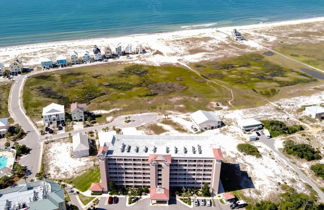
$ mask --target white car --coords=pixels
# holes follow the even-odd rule
[[[195,207],[199,206],[198,200],[196,198],[194,201],[194,205]]]
[[[210,201],[212,200],[208,199],[206,201],[206,205],[207,207],[211,207],[212,202]]]

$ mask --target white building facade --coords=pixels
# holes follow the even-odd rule
[[[222,126],[222,121],[218,118],[214,112],[208,111],[199,110],[191,114],[190,117],[195,127],[197,127],[201,131],[214,129]]]
[[[42,115],[44,124],[61,123],[65,121],[65,116],[64,105],[60,105],[55,103],[53,103],[43,108],[43,110]]]

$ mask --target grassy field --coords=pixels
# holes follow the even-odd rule
[[[199,109],[211,110],[216,109],[211,102],[219,102],[226,105],[231,96],[228,87],[233,90],[234,100],[232,104],[236,108],[250,107],[265,104],[265,98],[271,98],[279,94],[285,96],[281,93],[286,87],[302,86],[318,80],[298,70],[295,65],[275,56],[264,56],[260,53],[251,53],[246,55],[214,62],[192,64],[192,68],[200,73],[202,77],[183,67],[169,65],[156,67],[154,66],[111,64],[82,67],[65,71],[44,74],[31,77],[26,83],[24,90],[24,105],[28,115],[34,120],[40,120],[40,115],[43,107],[52,102],[63,104],[68,108],[71,102],[77,102],[87,103],[90,110],[109,110],[115,108],[122,109],[114,115],[153,111],[162,112],[166,110],[171,110],[183,112],[190,112]]]
[[[94,169],[90,169],[84,173],[77,177],[71,180],[67,180],[67,182],[69,182],[73,184],[75,188],[76,188],[83,192],[89,189],[91,183],[95,182],[99,182],[100,180],[100,172],[99,168],[92,168]]]
[[[87,205],[88,203],[94,199],[94,197],[88,197],[81,194],[79,194],[79,197],[80,201],[84,204],[82,205]]]
[[[278,51],[297,60],[301,61],[305,63],[321,69],[324,69],[324,58],[322,50],[324,47],[324,42],[319,42],[321,43],[317,43],[311,44],[313,43],[308,43],[289,45],[284,45],[276,48]]]
[[[7,118],[9,117],[8,108],[8,100],[11,84],[12,83],[1,83],[0,86],[0,118]]]
[[[302,72],[291,69],[270,61],[263,55],[255,53],[249,54],[233,58],[215,62],[211,62],[203,64],[196,64],[192,66],[203,75],[211,80],[221,81],[230,86],[236,86],[252,91],[260,96],[271,97],[277,94],[282,87],[291,86],[303,83],[307,83],[316,81],[316,79]]]
[[[71,102],[76,102],[88,103],[89,109],[94,110],[100,109],[109,110],[115,108],[121,108],[123,113],[131,113],[145,111],[161,111],[165,110],[188,111],[193,111],[197,109],[206,109],[210,101],[219,101],[225,103],[230,94],[221,87],[212,84],[208,84],[187,69],[175,66],[162,66],[158,67],[150,66],[138,66],[138,65],[127,67],[123,65],[116,65],[111,64],[79,68],[62,72],[48,73],[32,77],[27,81],[24,90],[24,105],[27,112],[33,119],[40,120],[41,111],[43,107],[52,102],[63,104],[68,108]]]

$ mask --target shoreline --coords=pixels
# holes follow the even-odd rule
[[[245,25],[219,27],[192,29],[186,29],[170,32],[137,34],[133,34],[115,37],[108,37],[59,41],[20,45],[4,47],[0,47],[0,63],[6,64],[16,57],[20,57],[25,61],[26,65],[35,65],[40,62],[35,58],[45,57],[49,57],[53,59],[59,55],[69,56],[69,54],[75,50],[78,51],[86,51],[84,50],[92,51],[92,46],[96,45],[103,50],[104,46],[116,47],[120,42],[122,45],[133,44],[141,44],[145,48],[161,51],[165,55],[172,53],[166,46],[168,41],[175,41],[179,39],[183,39],[204,37],[208,35],[213,36],[220,41],[224,41],[234,28],[244,31],[255,30],[277,27],[320,22],[324,21],[324,15],[323,17],[319,17],[303,19],[288,20]],[[216,35],[215,32],[222,32]]]

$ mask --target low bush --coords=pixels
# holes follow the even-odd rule
[[[286,140],[284,143],[284,150],[287,154],[299,157],[300,158],[305,159],[308,161],[321,159],[321,156],[319,151],[314,149],[313,147],[307,144],[296,144],[291,140]]]
[[[257,158],[261,157],[261,155],[257,148],[257,147],[254,146],[250,144],[239,144],[238,146],[237,144],[237,149],[241,152],[248,155],[252,155],[257,157]]]
[[[275,120],[264,120],[266,121],[262,121],[262,122],[264,125],[269,131],[272,137],[276,137],[280,135],[292,134],[297,132],[300,131],[304,130],[303,126],[299,125],[288,126],[283,122]]]
[[[311,170],[315,173],[315,175],[322,178],[323,180],[324,178],[324,164],[316,164],[311,166]]]

